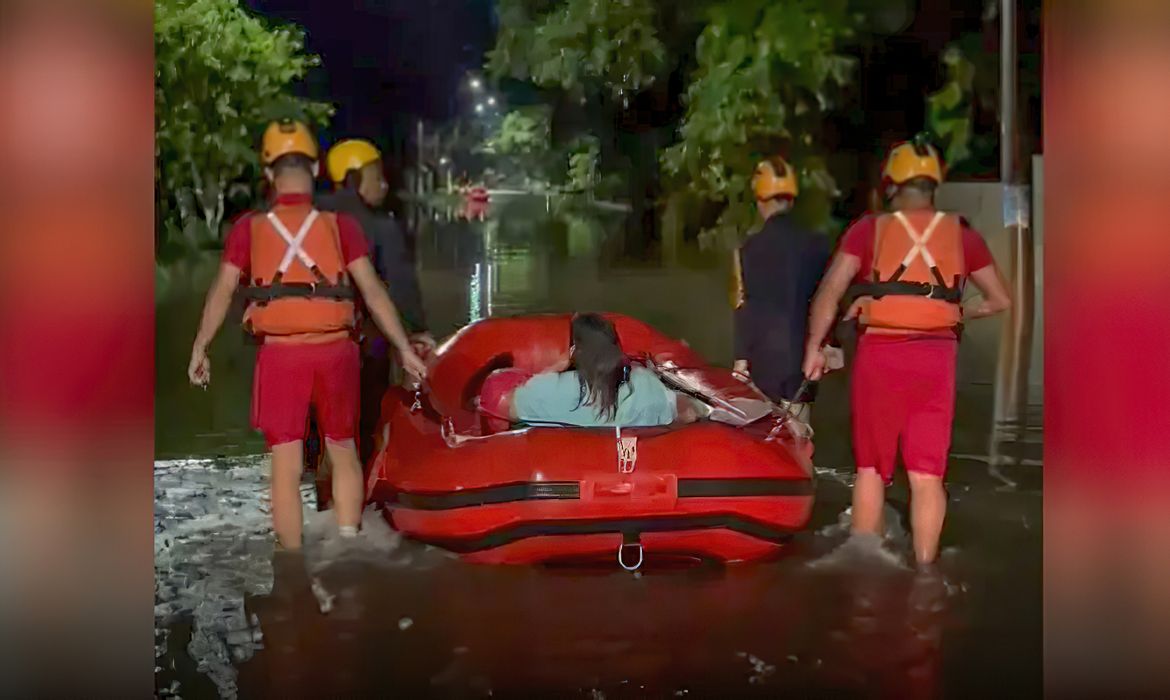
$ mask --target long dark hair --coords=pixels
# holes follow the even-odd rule
[[[579,405],[593,406],[601,418],[611,419],[616,418],[618,391],[622,384],[627,382],[629,375],[629,364],[620,346],[616,329],[612,323],[598,314],[584,313],[574,315],[571,321],[570,340],[574,350],[573,360],[580,384]]]

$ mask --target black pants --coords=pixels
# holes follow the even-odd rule
[[[396,364],[389,353],[378,356],[366,356],[362,358],[361,372],[359,434],[359,454],[363,466],[368,466],[374,452],[376,434],[380,418],[382,401],[391,384]]]

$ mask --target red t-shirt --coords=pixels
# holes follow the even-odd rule
[[[251,247],[251,220],[254,215],[250,213],[239,218],[229,232],[227,236],[222,260],[240,268],[245,278],[249,275]],[[347,266],[354,261],[369,254],[368,244],[359,223],[349,215],[338,213],[337,218],[341,250],[344,262]],[[275,206],[292,206],[312,204],[312,196],[307,194],[281,195],[275,199]]]
[[[868,215],[853,224],[843,235],[838,248],[840,252],[858,257],[861,262],[856,281],[863,282],[870,274],[877,230],[876,226],[877,216]],[[982,236],[963,219],[961,224],[964,261],[965,265],[964,276],[969,276],[971,272],[978,271],[992,264],[994,260]]]
[[[877,215],[867,215],[852,225],[843,235],[838,245],[839,252],[859,257],[861,263],[854,281],[865,282],[871,273],[872,263],[877,230]],[[982,236],[962,219],[961,224],[964,265],[964,278],[969,277],[972,272],[982,270],[995,262]],[[954,339],[958,336],[952,330],[946,332],[903,335],[882,335],[866,334],[867,339],[873,342],[893,342],[925,338]]]

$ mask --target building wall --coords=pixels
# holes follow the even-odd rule
[[[936,201],[939,208],[961,214],[983,235],[993,256],[1005,275],[1009,275],[1010,251],[1008,238],[1002,226],[1002,192],[999,183],[956,183],[945,183],[938,191]],[[1005,319],[1001,316],[974,321],[966,326],[963,341],[960,348],[959,379],[960,383],[990,384],[994,383],[999,341]],[[974,296],[974,288],[968,288],[967,297]]]
[[[984,237],[1005,278],[1010,278],[1010,241],[1003,225],[1003,207],[1002,186],[997,182],[955,182],[943,184],[938,193],[937,201],[939,208],[963,214]],[[1040,156],[1035,156],[1033,171],[1032,213],[1035,247],[1034,251],[1035,292],[1029,389],[1032,403],[1040,403],[1043,374],[1043,214],[1042,206],[1043,182]],[[994,382],[1000,337],[1007,316],[975,321],[967,326],[960,354],[959,379],[963,383],[990,384]],[[974,290],[969,288],[968,295],[974,295]]]

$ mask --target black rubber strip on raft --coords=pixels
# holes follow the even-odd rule
[[[422,493],[400,492],[396,495],[396,505],[407,509],[434,511],[534,500],[576,500],[581,498],[579,482],[522,482],[496,486],[441,493]],[[776,496],[812,496],[816,488],[812,479],[683,479],[678,482],[678,498]]]
[[[709,497],[790,496],[812,496],[815,491],[815,483],[810,479],[779,479],[758,478],[754,479],[683,479],[678,482],[678,498]]]
[[[576,500],[580,498],[580,482],[521,482],[505,485],[433,494],[398,492],[395,498],[396,505],[415,510],[445,510],[531,500]]]
[[[636,541],[638,535],[651,532],[675,532],[714,529],[725,529],[777,544],[783,544],[791,539],[796,530],[764,524],[744,517],[727,514],[712,515],[678,516],[651,518],[552,521],[521,523],[497,530],[472,538],[430,538],[409,533],[414,540],[461,554],[466,554],[498,548],[528,538],[544,536],[563,536],[620,533],[625,536],[623,541]]]

